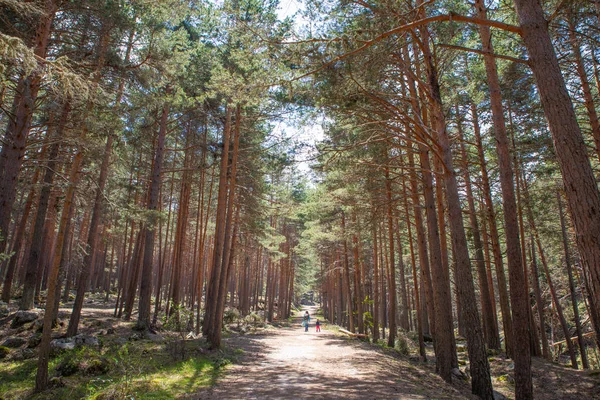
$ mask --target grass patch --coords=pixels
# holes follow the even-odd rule
[[[33,395],[32,390],[35,384],[36,359],[14,362],[0,362],[0,400],[17,400],[24,399],[43,400],[72,399],[81,398],[101,400],[116,399],[174,399],[189,393],[194,393],[203,388],[214,384],[222,369],[231,362],[222,355],[205,355],[202,349],[203,344],[198,340],[185,342],[186,358],[182,360],[175,360],[168,350],[166,344],[143,341],[130,342],[120,347],[113,345],[95,351],[89,348],[79,349],[63,353],[50,361],[50,378],[61,375],[56,386],[42,393]],[[106,367],[98,368],[96,360],[102,360]],[[71,374],[63,374],[66,365]]]

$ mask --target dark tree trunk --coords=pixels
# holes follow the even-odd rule
[[[514,0],[522,32],[523,39],[529,54],[531,67],[537,83],[541,100],[553,140],[556,155],[560,167],[571,216],[576,234],[578,248],[589,276],[593,301],[592,308],[597,308],[600,304],[600,229],[600,195],[573,106],[566,87],[551,40],[542,8],[538,0]],[[523,380],[519,378],[516,382],[516,396],[518,400],[532,398],[531,380]],[[596,325],[596,331],[600,330]]]
[[[165,140],[168,130],[169,103],[164,103],[162,110],[160,124],[154,161],[152,168],[150,189],[149,194],[147,208],[152,214],[150,224],[145,226],[144,231],[145,237],[141,275],[138,318],[136,328],[142,330],[149,330],[151,319],[152,274],[153,272],[154,250],[155,226],[156,217],[155,213],[158,208],[159,196],[158,198],[161,182],[161,175],[165,149]]]

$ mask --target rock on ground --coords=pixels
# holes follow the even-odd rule
[[[18,348],[27,343],[27,340],[21,337],[8,337],[1,345],[9,348]]]
[[[40,316],[39,312],[33,311],[25,311],[21,310],[16,312],[11,325],[12,328],[17,328],[27,323],[37,320]]]

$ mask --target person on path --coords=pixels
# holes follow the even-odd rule
[[[308,332],[308,329],[310,320],[310,316],[308,311],[306,311],[303,318],[303,324],[305,328],[305,332]]]
[[[320,332],[320,322],[318,318],[316,321],[316,332]]]

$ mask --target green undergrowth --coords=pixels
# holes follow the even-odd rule
[[[213,385],[223,369],[238,355],[233,349],[209,353],[204,349],[205,344],[199,340],[188,340],[170,339],[162,344],[144,340],[129,342],[121,346],[107,344],[100,349],[83,348],[65,352],[50,360],[51,388],[42,393],[32,394],[35,383],[36,365],[37,359],[7,362],[0,362],[0,400],[25,399],[41,400],[46,399],[78,399],[82,398],[102,400],[115,399],[174,399],[186,394],[194,393],[202,388]],[[183,351],[173,352],[174,341],[178,341],[177,346],[183,347]]]

